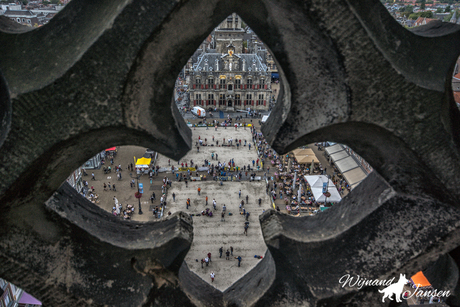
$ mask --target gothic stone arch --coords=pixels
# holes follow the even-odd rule
[[[408,275],[438,259],[446,259],[448,271],[459,273],[448,253],[459,245],[459,111],[455,107],[449,83],[460,45],[459,26],[434,22],[410,32],[397,24],[378,0],[284,1],[263,0],[247,1],[240,0],[174,1],[74,0],[46,26],[29,31],[1,18],[0,51],[0,69],[6,81],[2,88],[2,120],[0,158],[0,256],[2,260],[0,275],[35,295],[47,306],[83,306],[108,304],[116,306],[191,305],[221,306],[253,304],[257,306],[285,305],[376,306],[381,298],[375,288],[355,289],[341,288],[337,281],[344,272],[384,279],[403,271]],[[281,154],[301,144],[325,139],[348,144],[373,165],[375,171],[339,205],[324,215],[306,221],[268,211],[259,219],[272,261],[247,276],[261,283],[251,283],[230,293],[217,293],[205,298],[201,288],[185,284],[187,275],[182,262],[193,239],[192,220],[181,212],[160,223],[139,224],[114,220],[106,213],[85,203],[66,185],[60,186],[67,176],[93,154],[109,146],[131,144],[152,148],[173,158],[181,158],[190,148],[191,133],[175,108],[171,108],[174,80],[189,57],[213,28],[232,12],[238,13],[269,47],[276,58],[282,85],[277,105],[263,130],[271,145]],[[277,272],[272,283],[265,272]],[[262,293],[256,289],[261,284],[270,289]],[[451,277],[450,288],[456,287],[457,280]]]

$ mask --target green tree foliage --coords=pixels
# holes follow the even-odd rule
[[[437,8],[436,13],[442,13],[443,11],[443,9],[441,8]]]
[[[451,12],[451,6],[450,5],[446,7],[444,12]]]
[[[448,16],[444,17],[443,21],[445,22],[449,22],[453,15],[453,12],[451,12]]]
[[[433,13],[430,11],[426,12],[423,12],[413,13],[409,15],[409,19],[415,20],[420,17],[427,18],[431,18],[433,17]]]
[[[408,5],[407,7],[406,5],[404,12],[406,12],[413,13],[414,7],[412,5]]]
[[[423,10],[426,8],[425,0],[422,0],[421,2],[420,9]]]

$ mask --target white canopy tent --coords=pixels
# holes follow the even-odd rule
[[[334,162],[340,172],[343,174],[343,173],[359,167],[359,166],[355,159],[351,156],[348,157]]]
[[[359,183],[367,177],[366,173],[359,167],[352,170],[343,173],[343,175],[345,179],[352,188],[353,188]]]
[[[349,156],[348,152],[344,150],[333,153],[333,154],[330,155],[330,158],[335,162],[339,160],[343,159]]]
[[[341,197],[337,189],[333,183],[330,179],[323,175],[312,175],[308,176],[304,176],[311,188],[314,197],[317,202],[341,202]],[[328,182],[328,192],[331,194],[330,197],[326,197],[322,192],[323,188],[323,182]]]
[[[336,152],[344,150],[344,149],[341,144],[336,144],[332,146],[330,146],[325,148],[326,153],[329,155],[330,155]]]

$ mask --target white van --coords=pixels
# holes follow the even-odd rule
[[[206,116],[206,112],[205,109],[204,109],[200,107],[194,106],[196,107],[193,107],[191,111],[193,115],[194,115],[198,117],[202,118]]]

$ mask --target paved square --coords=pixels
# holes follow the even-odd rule
[[[182,158],[180,162],[187,162],[190,167],[190,160],[192,160],[200,166],[204,165],[204,159],[208,159],[212,163],[216,164],[216,162],[227,162],[234,158],[235,166],[241,167],[251,164],[252,168],[252,160],[257,160],[257,153],[253,145],[251,133],[249,127],[238,127],[238,129],[227,127],[227,129],[220,127],[215,132],[215,129],[210,127],[208,130],[203,127],[198,127],[194,130],[192,127],[192,149]],[[160,154],[157,163],[160,167],[168,167],[168,158]],[[225,145],[231,137],[233,140],[233,144],[235,145],[237,140],[241,140],[242,145],[238,150],[236,146],[223,146],[222,145],[225,138]],[[198,153],[196,143],[199,142],[199,138],[209,146],[200,146]],[[217,160],[212,160],[211,155],[212,153],[217,154]],[[171,165],[178,167],[177,161],[171,160]],[[249,150],[249,143],[251,143],[251,150]],[[214,135],[214,143],[212,140]],[[246,142],[246,146],[244,146],[245,140]]]
[[[265,182],[224,182],[221,187],[218,182],[189,182],[187,189],[184,182],[174,182],[168,193],[168,203],[167,210],[176,211],[184,211],[189,213],[198,214],[207,207],[213,211],[214,217],[202,216],[193,216],[194,237],[192,245],[185,259],[190,270],[218,289],[224,291],[253,268],[261,260],[254,258],[254,254],[264,256],[267,248],[264,242],[258,217],[263,211],[270,208],[270,200],[265,191]],[[239,214],[239,204],[242,199],[245,203],[245,209],[250,212],[248,234],[244,234],[245,217]],[[201,259],[205,258],[209,251],[212,255],[212,261],[208,267],[201,268]],[[225,260],[225,252],[232,245],[234,249],[233,256],[230,256],[230,260]],[[222,207],[224,203],[227,208],[224,222],[221,221]],[[186,198],[191,198],[191,207],[186,210]],[[215,281],[211,283],[210,274],[212,270],[216,275]],[[215,197],[218,211],[213,210],[212,201]],[[219,258],[218,249],[223,246],[223,256]],[[241,267],[238,267],[237,256],[242,256]],[[176,202],[172,201],[172,193],[176,193]],[[258,205],[258,198],[262,198],[262,206]],[[242,193],[241,199],[237,196],[240,188]],[[208,195],[208,207],[205,206],[205,199]],[[197,190],[201,186],[201,192],[199,197]],[[249,195],[249,203],[246,203],[246,195]],[[234,214],[229,217],[229,212]]]

